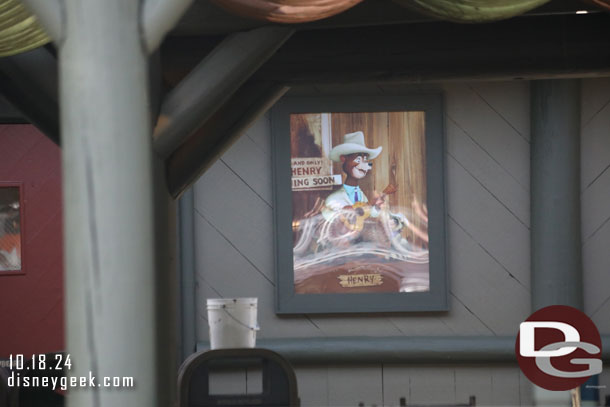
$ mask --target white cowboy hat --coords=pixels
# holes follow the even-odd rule
[[[340,162],[340,155],[347,155],[355,153],[368,153],[368,159],[374,159],[380,154],[382,147],[380,146],[374,149],[366,148],[364,140],[364,135],[362,131],[356,131],[358,132],[349,133],[344,135],[343,143],[333,147],[329,155],[330,159],[335,162]]]

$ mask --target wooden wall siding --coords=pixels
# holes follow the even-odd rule
[[[581,185],[582,195],[582,233],[585,300],[585,311],[593,320],[603,334],[610,334],[610,268],[610,200],[610,78],[583,80],[582,90],[583,100],[581,116],[582,126],[581,156],[582,160]]]
[[[292,92],[298,94],[330,94],[340,91],[356,94],[386,94],[423,89],[442,89],[446,98],[447,169],[450,308],[449,313],[382,315],[277,317],[273,310],[274,293],[271,161],[269,115],[259,121],[195,184],[199,340],[208,340],[205,303],[207,297],[255,296],[259,298],[260,337],[278,337],[424,335],[514,335],[519,323],[530,314],[529,111],[529,83],[516,81],[497,83],[454,83],[414,86],[367,85],[349,88],[331,85],[303,88]],[[368,405],[397,405],[401,396],[409,403],[467,402],[469,394],[476,394],[479,405],[532,405],[530,383],[515,366],[396,366],[368,365],[353,367],[321,366],[296,368],[303,405],[356,405],[361,401]],[[583,134],[582,155],[583,249],[587,311],[605,334],[610,334],[610,292],[608,286],[610,221],[610,79],[583,80]],[[606,372],[599,380],[608,386],[610,378]]]
[[[447,170],[450,295],[450,312],[433,314],[361,315],[346,317],[314,315],[278,318],[274,313],[273,239],[270,128],[268,115],[256,123],[195,185],[198,302],[198,338],[208,340],[205,299],[210,297],[257,296],[259,300],[260,337],[278,337],[424,335],[513,335],[518,325],[529,313],[529,91],[527,83],[507,83],[448,84],[431,87],[444,90],[446,98]],[[467,402],[471,394],[476,395],[480,404],[506,405],[531,404],[531,388],[515,366],[369,366],[321,366],[296,368],[303,405],[357,406],[360,401],[370,405],[398,405],[401,396],[409,403]],[[404,92],[402,87],[369,85],[349,89],[328,85],[296,90],[302,94],[330,94],[340,90],[355,94],[376,94]],[[231,381],[246,381],[247,373],[233,374]],[[228,383],[224,386],[243,388],[246,384]]]
[[[416,404],[468,403],[470,396],[474,395],[479,406],[495,405],[499,406],[516,405],[532,405],[532,385],[516,366],[488,365],[472,365],[460,366],[438,365],[415,365],[411,366],[389,365],[357,365],[355,366],[297,366],[296,371],[299,394],[302,406],[330,406],[334,407],[351,406],[355,407],[362,403],[366,406],[400,406],[400,398],[405,398],[407,405]],[[242,369],[222,372],[214,372],[210,377],[210,387],[215,394],[254,394],[260,391],[261,372]]]
[[[449,84],[433,87],[444,90],[446,96],[448,221],[449,239],[449,269],[451,284],[451,309],[449,313],[409,315],[335,317],[311,315],[304,317],[276,317],[273,310],[274,283],[271,166],[269,116],[265,117],[249,130],[195,185],[197,260],[199,288],[199,338],[205,341],[208,337],[204,299],[210,296],[259,296],[260,337],[371,335],[513,335],[518,324],[529,314],[529,94],[527,82],[508,83]],[[354,93],[379,94],[405,91],[396,87],[368,85],[349,90]],[[334,86],[318,86],[300,91],[318,94],[334,93],[340,89]]]
[[[0,275],[0,295],[2,307],[0,314],[0,326],[3,332],[0,336],[0,358],[6,358],[11,354],[28,354],[61,351],[64,347],[63,322],[63,261],[61,191],[61,172],[60,149],[33,126],[24,124],[16,125],[0,125],[0,182],[22,182],[24,228],[22,230],[22,255],[24,275]]]

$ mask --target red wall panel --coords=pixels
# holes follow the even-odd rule
[[[60,149],[32,125],[0,125],[0,182],[20,182],[23,205],[22,254],[23,274],[0,274],[0,358],[6,358],[10,354],[22,353],[26,355],[62,350],[64,346],[63,293],[63,249],[61,187],[61,166]]]

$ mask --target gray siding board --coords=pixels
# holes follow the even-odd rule
[[[341,318],[335,316],[317,315],[308,317],[318,326],[325,336],[393,336],[401,334],[400,330],[393,324],[391,318],[368,315],[361,315],[349,316]]]
[[[430,404],[432,399],[434,404],[449,403],[456,403],[456,391],[455,370],[450,368],[446,368],[434,366],[419,366],[415,369],[410,369],[410,404]]]
[[[446,316],[440,319],[449,329],[451,333],[448,335],[491,335],[492,333],[489,329],[481,320],[481,319],[465,306],[461,299],[459,299],[453,292],[453,288],[450,288],[450,313]],[[423,331],[418,335],[426,335],[430,334]]]
[[[501,167],[470,137],[449,118],[447,124],[447,146],[448,154],[462,165],[467,172],[473,177],[508,210],[522,223],[528,228],[530,224],[529,190],[521,185],[505,170]]]
[[[407,401],[407,405],[411,404],[410,395],[411,390],[410,381],[411,373],[417,368],[411,367],[386,365],[383,368],[383,390],[384,406],[399,406],[400,399],[404,397]]]
[[[470,396],[476,396],[476,405],[481,406],[490,405],[492,402],[492,385],[491,376],[489,371],[489,367],[467,366],[463,367],[455,367],[456,393],[456,403],[468,403]]]
[[[609,245],[610,239],[610,223],[608,223],[583,245],[584,285],[585,292],[584,299],[585,311],[593,320],[602,334],[610,334],[610,284],[608,284],[609,275],[610,255]]]
[[[195,210],[203,216],[212,224],[263,274],[272,282],[274,278],[273,253],[272,236],[273,232],[272,209],[223,162],[219,161],[214,165],[203,175],[201,187],[195,188]]]
[[[533,392],[533,385],[531,381],[519,370],[519,389],[520,405],[525,406],[534,405]]]
[[[196,260],[198,268],[198,282],[204,280],[215,289],[207,292],[219,293],[225,297],[258,297],[258,320],[261,327],[258,337],[299,337],[320,336],[319,330],[306,319],[298,318],[284,318],[280,320],[274,313],[274,287],[230,244],[204,219],[200,216],[196,216],[196,223],[195,232],[198,239],[206,240],[206,245],[199,247],[196,253]],[[199,340],[209,340],[207,323],[198,328]],[[206,298],[200,290],[199,305],[200,312],[205,312],[205,302]]]
[[[499,366],[491,369],[492,387],[492,405],[521,405],[520,384],[520,369],[516,366]]]
[[[592,320],[596,325],[601,335],[606,335],[610,334],[610,297],[608,297],[596,310],[591,316]]]
[[[590,80],[582,80],[582,96],[581,177],[581,198],[583,258],[584,300],[585,311],[593,320],[602,334],[610,334],[610,293],[608,281],[610,274],[608,268],[610,264],[610,253],[608,249],[610,242],[610,78]]]
[[[254,123],[251,126],[242,137],[246,137],[251,139],[257,146],[261,150],[266,153],[270,156],[271,152],[270,125],[270,114],[268,111],[266,114]]]
[[[524,286],[529,287],[529,230],[520,222],[500,203],[487,191],[453,158],[449,157],[447,161],[448,175],[448,212],[450,217],[477,242],[500,264],[518,280]]]
[[[457,277],[452,280],[451,290],[477,317],[494,335],[515,335],[520,322],[527,318],[530,313],[530,293],[528,289],[511,277],[505,269],[500,265],[476,242],[461,229],[454,221],[449,221],[450,243],[450,261],[453,267],[453,274]]]
[[[265,152],[250,137],[240,137],[226,154],[222,157],[222,161],[260,198],[270,207],[273,207],[272,186],[268,179],[271,172],[271,158],[269,153]]]
[[[583,126],[587,125],[595,115],[599,113],[604,107],[610,103],[610,78],[598,78],[594,79],[582,79],[582,107],[581,114]]]
[[[415,336],[432,335],[445,336],[455,334],[450,326],[451,320],[456,318],[454,316],[450,317],[444,313],[443,313],[436,317],[430,316],[423,318],[415,316],[402,316],[398,315],[391,318],[392,322],[400,331],[403,336]],[[450,303],[453,307],[453,298],[450,298]]]
[[[454,84],[446,84],[444,88],[446,92],[446,115],[453,121],[483,149],[522,186],[529,190],[529,142],[510,125],[478,95],[466,85],[456,83]],[[513,103],[524,103],[520,100]]]
[[[477,405],[507,405],[506,400],[519,400],[519,387],[514,367],[501,367],[485,365],[479,366],[429,366],[416,365],[412,366],[383,366],[384,398],[384,406],[398,406],[401,397],[405,397],[408,405],[418,403],[429,405],[435,405],[446,403],[468,404],[470,396],[475,396]],[[507,372],[515,377],[508,383],[503,383],[504,389],[494,398],[493,376],[495,375],[499,381],[506,376]],[[512,393],[512,397],[507,396]]]
[[[419,336],[436,335],[440,336],[461,335],[493,335],[493,333],[478,316],[466,307],[462,299],[458,298],[451,287],[449,299],[450,307],[450,312],[445,313],[427,314],[418,314],[405,316],[401,315],[392,316],[391,319],[395,325],[401,332],[404,336]],[[459,275],[459,268],[455,268],[454,278],[451,283],[453,285],[468,284],[464,277]]]
[[[583,244],[587,244],[588,240],[594,236],[606,222],[610,221],[610,170],[607,170],[590,186],[582,192],[582,240]],[[610,164],[610,155],[608,158],[608,164]],[[610,133],[608,137],[610,140]]]
[[[357,406],[361,401],[367,406],[376,405],[383,406],[382,365],[369,366],[337,366],[328,367],[328,399],[329,406]]]
[[[324,366],[306,367],[308,366],[298,366],[296,370],[297,381],[301,406],[306,407],[329,406],[329,393],[328,368]]]
[[[582,131],[582,149],[581,154],[583,158],[581,161],[582,175],[581,173],[582,188],[587,188],[608,167],[610,154],[610,144],[608,141],[610,129],[610,104],[606,104],[589,122],[583,124]],[[610,89],[607,94],[610,95]]]
[[[502,118],[506,123],[516,131],[526,140],[530,141],[530,116],[529,81],[512,81],[508,82],[473,82],[468,86]]]
[[[610,299],[610,284],[608,284],[610,259],[610,250],[608,250],[610,239],[610,222],[602,226],[597,233],[586,241],[583,246],[583,265],[584,271],[583,280],[585,293],[584,298],[585,312],[595,319],[602,317],[603,311],[599,308]],[[599,329],[605,333],[610,333],[610,323],[606,323],[598,326]]]

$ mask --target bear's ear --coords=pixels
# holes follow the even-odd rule
[[[340,155],[340,159],[343,164],[346,160],[346,156],[344,155]]]

